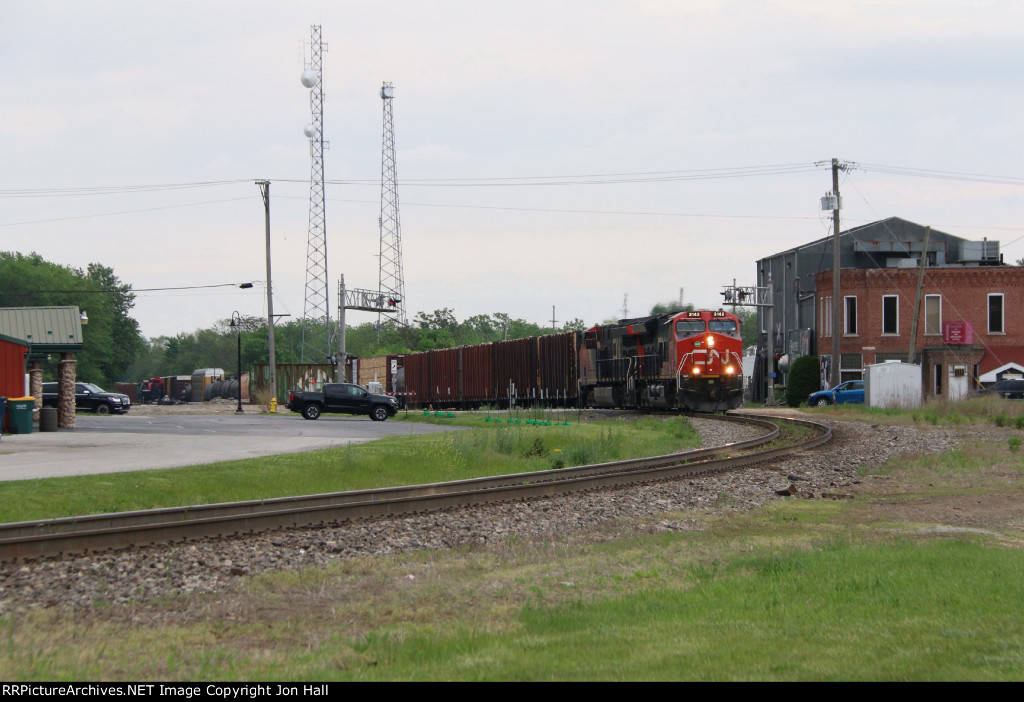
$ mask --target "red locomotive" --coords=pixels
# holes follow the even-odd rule
[[[739,407],[743,400],[742,343],[738,317],[723,311],[701,310],[619,321],[616,325],[596,326],[586,331],[579,353],[580,394],[583,406],[602,407],[672,407],[702,412],[723,411]]]

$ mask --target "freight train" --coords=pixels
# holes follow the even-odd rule
[[[743,401],[742,345],[738,317],[722,310],[701,310],[624,320],[608,325],[597,325],[582,332],[568,332],[447,349],[353,360],[353,379],[362,386],[376,381],[411,408],[471,408],[489,405],[633,408],[676,408],[700,412],[714,412],[737,408]]]

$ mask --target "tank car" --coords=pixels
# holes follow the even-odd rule
[[[612,325],[595,326],[585,332],[579,351],[579,379],[582,404],[593,407],[619,407],[682,408],[690,411],[707,412],[723,411],[740,407],[743,397],[742,344],[738,317],[722,310],[700,310],[625,320]]]

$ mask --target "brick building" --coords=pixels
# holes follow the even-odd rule
[[[925,269],[918,308],[918,323],[913,345],[915,363],[921,363],[925,397],[944,397],[949,394],[951,378],[967,377],[969,387],[978,387],[978,379],[984,374],[1022,359],[1024,352],[1024,317],[1018,313],[1024,309],[1024,268],[1013,266],[946,266]],[[907,361],[910,350],[919,270],[904,268],[843,269],[840,274],[841,304],[840,379],[861,378],[864,365],[893,360]],[[831,351],[832,311],[832,271],[827,271],[815,277],[819,355]]]
[[[841,232],[839,239],[840,267],[840,378],[844,380],[863,377],[863,366],[890,360],[908,360],[920,264],[926,263],[913,347],[915,362],[922,364],[925,397],[945,397],[978,387],[978,379],[1024,367],[1024,287],[1024,267],[1003,265],[998,241],[970,241],[897,218],[891,218]],[[784,362],[809,353],[820,356],[826,368],[831,364],[833,319],[832,236],[758,260],[758,286],[772,286],[774,346]],[[761,329],[768,333],[765,310],[759,310]]]

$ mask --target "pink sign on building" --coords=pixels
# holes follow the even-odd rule
[[[943,340],[945,344],[956,345],[970,345],[974,344],[973,325],[971,321],[960,321],[958,322],[947,322],[943,323]]]

